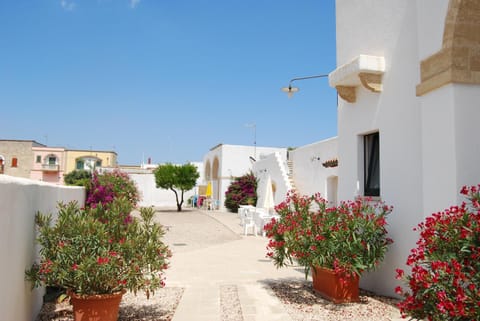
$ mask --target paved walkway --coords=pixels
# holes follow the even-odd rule
[[[167,286],[177,286],[185,289],[172,321],[255,321],[291,321],[292,319],[286,311],[283,305],[271,291],[267,284],[268,280],[304,279],[303,269],[294,267],[277,269],[269,259],[265,258],[268,238],[251,235],[245,237],[237,214],[217,211],[200,211],[186,209],[180,213],[160,210],[157,216],[159,222],[166,226],[168,230],[164,240],[172,250],[171,267],[166,271]],[[222,310],[226,300],[229,307],[229,314],[222,318]],[[239,316],[230,313],[235,310],[235,305],[239,306]]]
[[[221,303],[222,287],[227,286],[236,289],[236,294],[230,295],[229,300],[239,302],[244,321],[260,320],[265,321],[275,320],[290,321],[291,319],[278,299],[272,294],[265,282],[271,279],[303,278],[303,270],[291,268],[276,269],[270,260],[265,258],[267,238],[253,235],[243,236],[238,214],[214,211],[187,212],[160,215],[159,221],[166,225],[169,230],[166,236],[166,240],[171,246],[173,253],[171,267],[167,272],[167,286],[177,286],[186,288],[172,321],[221,321]],[[212,233],[221,234],[220,238],[216,240],[216,245],[209,242]],[[179,241],[180,232],[183,236]],[[201,221],[197,226],[195,221]],[[220,232],[219,227],[224,230]]]

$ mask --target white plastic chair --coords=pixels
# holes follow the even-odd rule
[[[253,206],[249,205],[240,205],[238,209],[238,213],[240,220],[240,225],[242,226],[244,225],[244,221],[246,216],[246,212],[250,209],[254,208]]]
[[[253,216],[253,211],[249,209],[246,209],[244,212],[244,217],[243,221],[244,233],[245,236],[249,234],[248,233],[249,229],[251,229],[253,234],[254,234],[256,237],[258,233],[258,229],[256,223],[255,225],[255,220]]]
[[[254,219],[257,227],[258,233],[262,235],[262,236],[266,236],[266,233],[264,229],[265,224],[269,223],[273,217],[273,213],[271,213],[269,209],[263,208],[256,208],[255,210]]]

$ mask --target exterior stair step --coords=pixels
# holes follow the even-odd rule
[[[294,192],[296,190],[295,181],[294,183],[293,166],[293,161],[289,160],[287,162],[288,172],[287,174],[289,182],[291,186],[291,188]]]

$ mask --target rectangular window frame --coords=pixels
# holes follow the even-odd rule
[[[381,193],[380,166],[380,137],[379,132],[372,132],[374,133],[365,134],[363,137],[363,152],[364,156],[363,160],[364,182],[363,186],[364,190],[363,192],[364,196],[371,197],[380,197]]]
[[[84,161],[82,160],[77,160],[76,163],[76,169],[79,170],[83,170],[85,165]]]

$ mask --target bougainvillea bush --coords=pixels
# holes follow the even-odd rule
[[[118,170],[114,170],[114,171],[101,174],[94,172],[90,182],[87,187],[86,207],[95,207],[99,204],[106,205],[113,202],[114,198],[125,198],[134,206],[139,202],[140,196],[137,188],[135,182],[131,180],[127,174]]]
[[[254,174],[251,172],[243,176],[235,178],[228,188],[225,194],[226,198],[224,203],[226,208],[233,212],[237,212],[240,205],[244,205],[248,204],[255,205],[257,200],[257,196],[256,191],[258,182]]]
[[[433,321],[460,320],[480,320],[480,185],[469,187],[463,187],[460,193],[466,196],[468,201],[430,216],[415,229],[419,231],[420,235],[416,248],[412,249],[406,263],[412,269],[407,273],[401,269],[397,269],[397,278],[405,282],[407,289],[398,286],[395,291],[405,298],[399,305],[403,317],[409,316],[419,319],[427,319]]]
[[[153,216],[155,212],[153,208],[140,208],[140,217],[131,217],[132,204],[124,198],[117,198],[107,206],[99,204],[94,208],[80,208],[77,203],[60,204],[58,217],[54,223],[50,214],[37,213],[35,218],[39,234],[37,241],[41,246],[39,261],[26,271],[26,279],[32,282],[32,287],[47,286],[66,288],[79,295],[110,294],[125,290],[136,292],[143,290],[148,295],[164,285],[163,271],[167,268],[170,251],[161,239],[164,233],[162,227],[153,221]]]
[[[293,263],[294,260],[304,267],[306,276],[312,266],[321,267],[334,270],[339,277],[346,280],[355,274],[359,276],[362,272],[373,270],[383,259],[392,240],[387,237],[386,222],[387,216],[393,208],[380,202],[374,202],[368,199],[360,198],[354,201],[346,201],[337,206],[329,206],[327,201],[318,194],[311,196],[301,196],[293,192],[289,192],[285,201],[276,206],[275,210],[279,215],[280,219],[274,219],[264,227],[270,240],[269,240],[267,256],[271,257],[278,268]]]

